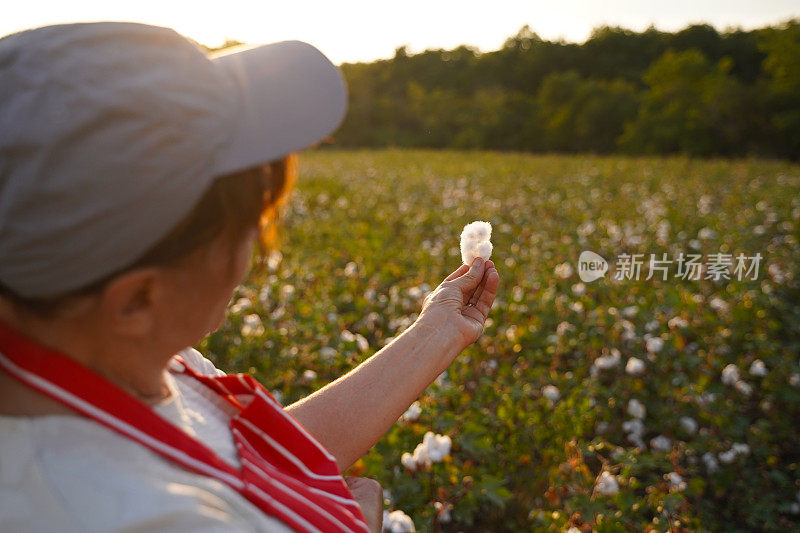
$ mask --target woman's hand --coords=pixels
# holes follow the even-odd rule
[[[421,323],[453,335],[459,345],[459,352],[478,339],[484,328],[484,324],[497,293],[499,285],[499,275],[491,259],[485,262],[480,258],[476,258],[471,266],[463,265],[452,273],[424,299],[422,310],[417,322]]]
[[[383,492],[381,486],[375,479],[347,476],[344,479],[351,493],[356,501],[359,505],[364,516],[371,531],[375,533],[380,533],[382,528],[383,512]]]

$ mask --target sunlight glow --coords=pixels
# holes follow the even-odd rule
[[[498,0],[494,2],[409,0],[402,2],[367,2],[362,0],[274,2],[230,0],[221,3],[142,0],[136,3],[80,0],[72,2],[21,2],[0,19],[0,35],[49,24],[101,20],[127,20],[172,27],[182,34],[214,48],[231,39],[254,44],[290,39],[304,40],[320,48],[336,63],[373,60],[393,57],[395,48],[406,45],[412,54],[431,48],[451,49],[464,43],[484,51],[497,50],[526,23],[543,38],[583,42],[590,34],[592,29],[602,24],[617,25],[640,31],[652,24],[660,29],[674,31],[694,22],[709,22],[721,30],[733,25],[751,28],[778,23],[800,14],[800,7],[795,0],[676,0],[668,4],[651,0],[607,0],[601,3],[591,0],[538,1]]]

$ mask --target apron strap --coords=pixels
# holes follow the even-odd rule
[[[213,450],[161,417],[142,401],[90,369],[54,350],[38,344],[0,322],[0,368],[23,384],[194,472],[217,479],[240,493],[267,514],[274,515],[298,531],[368,531],[364,517],[339,473],[334,459],[302,426],[280,407],[268,391],[249,375],[232,375],[220,377],[202,376],[189,367],[178,355],[173,358],[185,371],[238,408],[240,412],[232,418],[231,428],[242,463],[241,469],[236,469],[216,455]]]

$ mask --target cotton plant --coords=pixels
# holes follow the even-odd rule
[[[557,387],[553,385],[547,385],[542,388],[542,395],[549,401],[551,405],[558,401],[561,397],[561,393]]]
[[[650,440],[650,444],[651,448],[656,451],[660,451],[665,452],[670,450],[672,446],[672,441],[667,437],[663,435],[659,435]]]
[[[677,492],[680,492],[686,489],[687,485],[682,476],[677,473],[673,471],[665,475],[665,477],[669,484],[670,490]]]
[[[733,443],[730,449],[724,452],[721,452],[718,456],[720,461],[725,464],[730,464],[740,455],[744,456],[749,455],[750,451],[750,447],[745,443]]]
[[[659,337],[652,337],[646,340],[646,349],[650,354],[654,354],[659,352],[663,349],[664,345],[664,341]]]
[[[244,311],[249,309],[252,307],[252,303],[250,299],[246,297],[239,297],[236,301],[230,308],[230,313],[234,315],[240,314]]]
[[[561,279],[567,279],[572,276],[574,271],[572,265],[567,262],[558,264],[554,269],[555,276]]]
[[[257,314],[249,314],[244,317],[241,329],[241,333],[243,337],[257,337],[263,335],[265,331],[263,324],[259,315]]]
[[[641,419],[635,418],[622,423],[622,431],[625,432],[627,440],[640,448],[645,448],[645,444],[643,438],[646,429],[644,424]]]
[[[401,510],[395,510],[393,511],[384,511],[383,516],[383,522],[382,531],[390,533],[415,533],[416,531],[413,521],[410,517]]]
[[[740,370],[735,364],[728,364],[722,371],[721,376],[721,380],[723,384],[731,386],[744,395],[747,396],[751,395],[753,391],[753,386],[741,379]],[[761,371],[760,365],[756,365],[756,372]],[[766,373],[766,367],[762,370]]]
[[[449,387],[432,386],[417,417],[412,407],[365,463],[365,474],[378,478],[396,497],[385,504],[388,510],[402,509],[424,530],[492,530],[492,524],[507,523],[510,530],[624,530],[724,529],[731,521],[713,516],[741,508],[743,518],[762,517],[791,531],[794,517],[773,502],[796,502],[796,487],[757,501],[759,492],[780,486],[773,471],[786,472],[791,459],[780,452],[795,434],[784,397],[800,391],[800,365],[797,357],[759,335],[745,336],[747,326],[771,335],[770,321],[783,293],[760,271],[759,284],[730,284],[717,300],[707,294],[705,281],[660,283],[645,280],[648,264],[643,264],[641,281],[614,282],[611,275],[595,282],[578,283],[576,256],[582,248],[593,248],[612,260],[628,233],[650,239],[631,252],[661,252],[652,239],[660,219],[648,223],[632,203],[614,211],[602,200],[610,191],[601,180],[587,180],[587,187],[544,187],[543,194],[502,196],[500,189],[482,190],[479,179],[420,180],[415,186],[398,192],[408,199],[402,216],[421,221],[407,237],[423,239],[418,261],[444,273],[451,258],[463,259],[453,239],[470,219],[456,220],[474,204],[499,214],[491,222],[495,243],[499,234],[512,235],[498,304],[491,313],[497,324],[447,370]],[[418,272],[396,272],[397,264],[371,261],[366,248],[347,244],[336,274],[352,259],[356,278],[333,277],[334,291],[319,282],[331,270],[330,256],[321,252],[320,269],[309,271],[298,248],[275,280],[267,283],[277,298],[281,283],[290,282],[298,288],[292,305],[270,297],[268,307],[254,289],[253,307],[234,316],[226,331],[237,337],[245,315],[258,312],[268,330],[284,327],[303,338],[300,357],[291,359],[292,373],[279,373],[266,357],[251,356],[283,345],[265,346],[274,336],[264,336],[264,342],[242,342],[241,365],[252,364],[293,400],[347,364],[347,356],[358,352],[355,333],[367,335],[371,350],[382,347],[407,326],[427,290]],[[428,428],[463,444],[440,464],[418,464],[413,454]],[[661,243],[675,260],[674,250],[685,252],[695,214],[669,209],[669,243]],[[732,251],[757,252],[735,236],[744,230],[729,213],[721,213],[719,226],[709,224]],[[693,187],[656,188],[662,204],[680,206],[712,187],[700,178]],[[585,222],[574,214],[596,221],[592,238],[579,245],[564,227]],[[501,507],[481,487],[508,487],[512,499],[536,504]],[[800,220],[800,199],[790,201],[796,213],[790,231],[765,223],[771,239],[793,236]],[[530,418],[548,421],[538,432],[517,432],[494,447],[514,426]],[[530,213],[557,204],[563,205],[562,216],[530,225]],[[587,469],[559,467],[575,457],[564,449],[570,439],[585,457]],[[667,451],[651,449],[651,439],[661,434],[673,442]],[[320,376],[307,385],[300,377],[311,360]],[[292,322],[300,304],[313,309],[310,320]],[[742,216],[766,214],[749,203],[740,204]],[[748,457],[731,445],[746,441],[754,448]],[[287,310],[278,323],[270,316],[278,304]],[[626,182],[634,199],[642,179]],[[417,195],[416,186],[431,181],[436,186]],[[547,385],[559,388],[555,417],[550,403],[556,396]],[[703,255],[719,251],[718,247],[703,241]],[[775,179],[757,179],[758,194]],[[550,495],[529,492],[531,487],[553,488]],[[373,311],[381,320],[370,324],[362,317]],[[308,228],[316,230],[321,219],[308,219]],[[350,223],[345,212],[331,224]],[[783,177],[800,185],[796,171]],[[442,198],[454,198],[451,206],[441,209]],[[641,417],[633,398],[647,408]],[[575,313],[576,300],[585,306],[582,314]],[[722,378],[720,373],[729,362],[735,364]],[[768,250],[768,240],[760,240],[757,247]],[[772,400],[772,410],[766,413],[764,400]],[[506,203],[496,208],[490,203],[496,198]],[[457,416],[443,415],[456,406]],[[554,373],[547,371],[555,355]],[[448,504],[451,523],[445,526]],[[488,171],[492,187],[497,177]]]
[[[711,452],[705,452],[701,458],[707,470],[712,473],[719,469],[719,462],[715,455]]]
[[[431,430],[425,433],[422,443],[417,445],[413,453],[406,452],[401,455],[401,462],[403,466],[412,471],[420,469],[428,468],[434,463],[442,462],[450,453],[452,442],[451,437],[444,435],[434,434]]]
[[[480,257],[485,261],[490,258],[493,247],[492,243],[490,242],[492,227],[489,222],[481,221],[475,221],[464,226],[460,238],[460,247],[463,264],[471,265],[475,258]]]
[[[628,403],[627,409],[627,413],[631,416],[637,419],[641,419],[645,418],[646,412],[646,408],[643,403],[636,399],[631,399]]]
[[[453,505],[448,502],[443,502],[437,501],[433,503],[436,511],[438,521],[441,523],[448,523],[452,521],[451,510],[453,509]]]
[[[401,424],[409,424],[414,422],[418,420],[422,412],[421,406],[419,402],[415,400],[409,407],[401,416],[398,422]]]
[[[314,370],[308,369],[302,373],[301,378],[301,382],[309,384],[317,379],[318,375]]]
[[[640,359],[636,357],[630,357],[627,362],[625,369],[626,373],[632,376],[640,376],[644,374],[646,369],[646,364]]]
[[[619,350],[613,347],[608,354],[599,356],[594,360],[591,368],[590,369],[590,375],[594,377],[602,371],[609,370],[618,366],[621,359],[621,354]]]
[[[754,376],[758,377],[762,377],[767,375],[768,371],[767,367],[762,360],[756,358],[751,364],[749,369],[749,373]]]
[[[340,335],[341,340],[346,343],[355,342],[356,345],[361,352],[365,352],[369,350],[369,343],[367,339],[362,335],[358,333],[354,333],[348,330],[343,330]]]
[[[618,493],[620,488],[619,483],[614,475],[607,471],[603,471],[597,479],[595,486],[595,491],[599,494],[608,496],[612,496]]]
[[[679,424],[686,433],[690,435],[694,435],[698,429],[698,423],[693,418],[686,416],[682,416],[679,420]]]

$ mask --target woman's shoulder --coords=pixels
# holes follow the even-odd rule
[[[215,480],[180,468],[147,449],[90,420],[69,416],[19,417],[0,416],[0,530],[52,531],[107,531],[123,529],[130,531],[162,530],[167,531],[287,531],[281,524],[267,517],[232,489]]]
[[[32,446],[32,418],[0,415],[0,531],[79,531],[78,525],[66,512],[55,494],[46,488],[46,481],[42,471],[37,462],[35,451]]]

